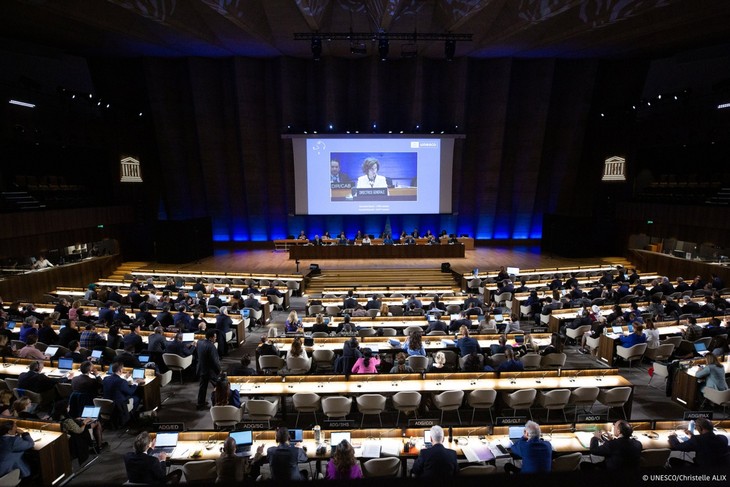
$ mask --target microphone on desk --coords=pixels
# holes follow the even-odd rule
[[[539,378],[541,379],[536,379],[535,382],[539,384],[542,382],[542,378],[543,379],[548,375],[549,371],[547,371]]]
[[[510,378],[510,384],[516,384],[517,379],[521,376],[522,372],[518,372],[518,373],[514,375],[514,376]]]
[[[569,382],[575,382],[576,378],[577,378],[581,371],[581,369],[577,369],[579,370],[569,379]]]
[[[608,369],[595,380],[601,382],[604,376],[605,377],[611,369]]]

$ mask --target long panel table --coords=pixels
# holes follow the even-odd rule
[[[364,245],[306,246],[294,246],[289,248],[289,259],[358,259],[381,258],[399,258],[403,259],[416,258],[462,258],[466,255],[464,245],[454,244],[456,245]]]

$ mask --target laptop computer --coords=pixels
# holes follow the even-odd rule
[[[504,316],[501,314],[495,314],[494,317],[494,319],[496,323],[500,323],[504,321]]]
[[[514,338],[516,344],[518,345],[522,345],[524,342],[524,335],[520,334],[516,334]]]
[[[511,442],[514,443],[518,441],[524,437],[524,426],[510,426],[509,428],[508,435]]]
[[[44,353],[52,358],[54,358],[58,351],[58,346],[50,346],[48,347],[47,347]]]
[[[453,320],[458,320],[460,318],[460,314],[459,313],[455,313],[450,315],[450,320],[455,321]]]
[[[132,372],[132,379],[136,380],[139,379],[145,379],[145,369],[143,368],[134,368]]]
[[[241,310],[241,316],[244,318],[249,318],[250,316],[250,310],[249,308],[245,308]]]
[[[314,346],[314,338],[310,336],[305,336],[303,342],[303,346],[310,347]]]
[[[430,313],[426,315],[427,320],[429,323],[432,322],[437,321],[436,315],[429,312]]]
[[[14,321],[8,321],[6,324],[6,329],[8,330],[12,330],[15,328],[16,322]]]
[[[58,361],[58,366],[59,372],[66,373],[66,372],[70,372],[73,368],[73,359],[71,358],[60,358]]]
[[[177,445],[178,439],[178,432],[164,432],[162,433],[157,433],[155,446],[152,451],[152,454],[158,454],[163,452],[168,454],[172,453]]]
[[[91,357],[98,360],[99,359],[101,359],[102,355],[102,351],[100,350],[93,350],[91,354]]]
[[[613,334],[622,334],[623,332],[623,330],[621,326],[612,326],[612,330]]]
[[[87,419],[94,419],[94,420],[98,419],[100,412],[101,407],[91,406],[85,406],[82,411],[81,416],[81,418]]]
[[[299,429],[290,429],[289,432],[290,443],[297,443],[303,441],[303,430]]]
[[[337,446],[344,440],[347,440],[351,444],[351,432],[332,432],[330,436],[330,443],[333,454]]]
[[[326,325],[326,326],[330,324],[330,320],[331,321],[329,317],[325,317],[323,320],[324,325]]]
[[[185,342],[191,342],[195,341],[195,334],[192,332],[188,332],[190,333],[183,333],[182,336],[182,341]]]
[[[424,430],[424,447],[429,449],[432,445],[431,431],[429,430]]]
[[[139,362],[143,364],[145,364],[150,361],[150,356],[145,354],[146,355],[139,355],[138,358]]]
[[[698,343],[694,343],[694,347],[697,353],[702,356],[705,356],[709,351],[706,346],[703,342],[696,342]]]
[[[634,328],[632,324],[629,324],[627,327],[629,333],[633,333],[634,332]]]
[[[253,442],[252,431],[250,430],[232,432],[228,435],[235,440],[236,444],[236,454],[239,456],[250,456],[251,452],[251,447]]]

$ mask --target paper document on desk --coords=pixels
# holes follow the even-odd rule
[[[591,440],[595,434],[592,432],[578,431],[574,433],[576,437],[584,448],[589,449]]]
[[[509,452],[502,452],[496,445],[500,442],[496,442],[493,444],[488,445],[489,448],[494,458],[506,458],[510,457],[510,456]]]
[[[462,447],[462,451],[469,462],[477,462],[490,461],[495,459],[495,456],[491,450],[487,445],[467,445]]]
[[[381,445],[374,441],[363,442],[361,458],[379,458],[381,451]]]

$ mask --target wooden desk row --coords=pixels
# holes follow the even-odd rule
[[[25,420],[1,417],[0,421],[13,421],[22,430],[29,433],[34,442],[33,454],[37,456],[40,469],[40,479],[43,486],[50,486],[59,483],[72,473],[72,468],[68,437],[62,431],[59,423]]]
[[[289,248],[289,260],[340,259],[366,259],[389,258],[401,259],[426,258],[462,258],[466,255],[464,245],[454,244],[456,245],[380,245],[358,246],[349,245],[321,246],[295,246]]]
[[[336,297],[342,299],[349,291],[353,291],[353,295],[357,298],[367,298],[373,295],[388,296],[397,293],[402,296],[389,296],[402,298],[416,295],[419,299],[427,294],[438,294],[439,296],[448,297],[458,296],[461,291],[455,287],[446,287],[435,285],[411,286],[356,286],[338,287],[329,287],[323,289],[322,294],[323,298]]]
[[[140,392],[140,397],[146,410],[151,410],[161,405],[160,380],[154,374],[154,369],[145,369],[145,380],[138,385]],[[28,365],[36,360],[27,359],[13,358],[8,357],[0,366],[0,376],[17,378],[21,374],[28,371]],[[42,372],[48,376],[57,379],[63,377],[67,377],[65,373],[52,364],[57,362],[45,360]],[[79,368],[80,364],[75,363],[70,378],[74,375]],[[105,367],[97,365],[97,369],[103,372]],[[125,372],[131,373],[131,369],[125,368]]]
[[[273,241],[275,250],[290,250],[294,247],[305,246],[314,246],[311,240],[305,239],[277,239]],[[457,237],[457,241],[464,246],[464,250],[475,250],[475,242],[473,238],[467,237]],[[371,246],[378,246],[383,245],[383,238],[371,238]],[[326,246],[330,246],[337,245],[339,238],[323,240]],[[416,245],[428,245],[428,239],[426,238],[416,238]],[[449,237],[440,237],[440,245],[448,245]],[[355,245],[362,245],[362,239],[354,240]],[[396,236],[394,236],[395,243],[400,243],[400,240],[396,240]],[[348,242],[352,242],[352,239],[348,239]]]
[[[526,277],[534,279],[539,279],[543,276],[552,276],[556,274],[569,275],[573,272],[580,273],[600,273],[606,271],[616,272],[617,265],[601,265],[599,266],[577,266],[548,268],[532,269],[521,269],[515,275],[516,278]],[[483,272],[478,274],[479,279],[495,278],[499,275],[499,270]],[[473,278],[473,275],[465,275],[466,278]]]
[[[705,359],[697,359],[687,362],[688,368],[680,368],[674,376],[672,390],[672,400],[677,403],[691,410],[695,410],[699,408],[703,399],[700,388],[700,383],[696,377],[697,373],[700,369],[699,365],[705,365]],[[726,377],[730,372],[730,362],[726,361],[722,363]]]
[[[271,281],[276,280],[302,282],[304,278],[299,274],[269,274],[263,273],[259,274],[247,273],[223,273],[202,271],[198,272],[180,271],[165,269],[155,270],[157,269],[143,269],[141,270],[134,270],[129,274],[140,279],[145,280],[148,278],[158,279],[175,278],[181,277],[190,282],[194,282],[199,278],[209,281],[216,279],[253,279],[254,281],[269,280]]]

